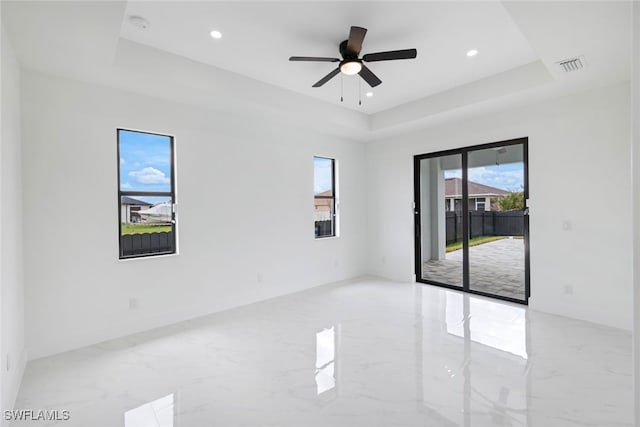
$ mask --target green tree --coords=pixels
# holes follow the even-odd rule
[[[520,191],[521,192],[512,192],[507,195],[503,196],[498,199],[498,204],[501,211],[505,211],[520,210],[524,209],[525,204],[524,199],[524,192]]]

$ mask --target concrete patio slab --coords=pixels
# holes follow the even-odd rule
[[[470,289],[502,296],[524,300],[525,283],[524,266],[524,239],[506,238],[500,240],[471,247],[469,251]],[[462,287],[462,250],[457,250],[446,254],[446,259],[428,261],[423,264],[423,279],[435,281],[455,286]]]

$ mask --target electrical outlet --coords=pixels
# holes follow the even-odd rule
[[[136,298],[130,298],[129,301],[129,308],[130,310],[134,310],[138,309],[138,299]]]

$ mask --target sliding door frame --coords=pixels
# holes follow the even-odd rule
[[[528,158],[528,137],[519,138],[429,153],[414,156],[414,234],[415,276],[417,282],[463,291],[469,293],[527,305],[530,295],[530,260],[529,237],[529,212],[528,201],[529,197]],[[470,288],[469,261],[469,216],[465,214],[462,219],[463,239],[463,286],[461,287],[431,280],[423,279],[422,275],[421,220],[421,175],[420,166],[421,160],[454,155],[462,155],[462,209],[463,213],[468,213],[468,160],[469,152],[487,149],[504,147],[515,145],[523,145],[523,178],[525,206],[524,225],[524,236],[525,263],[524,267],[525,283],[525,296],[524,300],[489,293],[476,290]]]

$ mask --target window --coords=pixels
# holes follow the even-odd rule
[[[119,129],[117,133],[118,149],[118,190],[120,242],[119,259],[176,253],[175,190],[174,161],[174,140],[171,136]]]
[[[475,201],[475,209],[478,211],[485,211],[485,198],[476,198]]]
[[[315,237],[319,238],[336,236],[336,202],[335,179],[335,159],[320,157],[314,157],[314,215]]]

